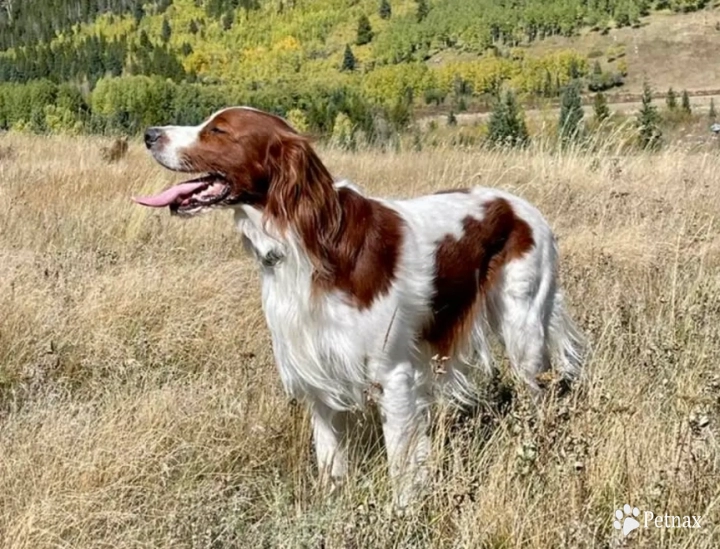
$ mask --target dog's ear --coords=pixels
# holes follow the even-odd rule
[[[267,163],[270,175],[266,212],[280,230],[291,230],[304,246],[316,269],[325,274],[331,267],[329,260],[328,248],[338,235],[342,218],[338,194],[331,175],[316,153],[307,137],[288,132],[276,136],[268,146]]]

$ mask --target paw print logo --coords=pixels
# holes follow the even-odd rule
[[[640,523],[636,518],[640,515],[640,511],[637,507],[631,508],[630,504],[625,504],[623,508],[616,510],[615,515],[616,519],[613,523],[614,528],[618,530],[622,530],[623,535],[626,536],[631,532],[639,527]]]

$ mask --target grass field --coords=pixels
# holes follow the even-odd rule
[[[361,418],[354,471],[343,492],[328,500],[316,486],[308,416],[282,394],[259,304],[259,279],[254,263],[244,255],[227,211],[187,222],[131,204],[130,196],[164,187],[175,177],[154,164],[137,143],[117,164],[102,161],[99,140],[2,136],[0,143],[0,548],[18,548],[433,547],[710,548],[720,546],[720,176],[718,152],[665,151],[654,155],[620,156],[549,152],[539,147],[516,153],[433,151],[395,154],[322,152],[335,174],[350,177],[375,194],[409,196],[440,188],[478,184],[510,189],[537,203],[559,235],[563,280],[570,308],[594,346],[584,385],[535,414],[505,375],[498,391],[486,386],[487,404],[476,415],[453,421],[451,410],[438,410],[433,486],[422,508],[406,516],[391,515],[384,458],[371,417]],[[700,529],[642,527],[623,541],[613,526],[613,513],[626,502],[657,515],[702,515]]]

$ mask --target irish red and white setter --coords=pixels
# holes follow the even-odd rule
[[[490,188],[457,189],[405,200],[390,200],[366,196],[349,181],[335,181],[308,141],[281,118],[249,107],[233,107],[217,112],[197,127],[166,126],[147,129],[145,143],[155,159],[169,170],[207,174],[164,190],[156,196],[133,199],[146,207],[168,207],[174,215],[191,216],[214,209],[230,207],[245,244],[258,260],[262,282],[262,302],[281,379],[289,395],[305,400],[311,408],[315,451],[320,471],[339,481],[346,473],[345,415],[365,406],[370,395],[380,408],[390,472],[398,505],[405,505],[424,483],[429,452],[429,405],[440,392],[465,400],[472,392],[466,373],[477,362],[492,372],[487,336],[494,333],[503,344],[514,371],[536,394],[542,391],[535,377],[548,369],[554,354],[560,374],[574,379],[580,371],[583,339],[565,310],[556,275],[558,252],[551,228],[537,209],[517,196]]]

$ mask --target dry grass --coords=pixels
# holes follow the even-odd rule
[[[143,547],[613,547],[623,545],[612,525],[613,510],[627,502],[658,514],[703,515],[702,530],[641,528],[629,541],[628,546],[707,548],[720,546],[720,375],[720,218],[720,175],[717,154],[672,151],[653,156],[615,157],[532,151],[508,154],[445,152],[351,155],[327,151],[323,154],[335,173],[354,178],[375,194],[406,195],[472,183],[498,186],[515,191],[539,204],[560,236],[564,280],[571,308],[595,346],[586,384],[568,397],[546,405],[542,420],[517,399],[502,407],[496,401],[463,422],[440,421],[436,436],[435,485],[424,508],[406,518],[387,515],[388,493],[382,451],[357,445],[368,458],[355,471],[345,491],[329,502],[316,487],[307,415],[283,396],[269,348],[269,338],[259,308],[258,276],[252,261],[244,255],[226,212],[188,222],[132,205],[128,197],[169,184],[173,176],[155,165],[135,143],[124,158],[108,166],[99,156],[97,140],[5,136],[2,143],[17,152],[0,164],[0,545],[5,548],[86,547],[138,548]],[[515,388],[504,378],[505,398]]]

